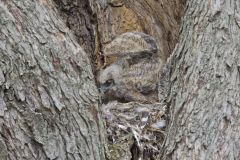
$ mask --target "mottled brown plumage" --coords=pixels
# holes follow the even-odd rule
[[[105,66],[106,66],[114,62],[115,62],[121,58],[131,57],[131,59],[135,59],[135,60],[139,59],[148,58],[152,56],[157,56],[157,51],[158,51],[156,43],[154,39],[150,36],[144,33],[138,32],[127,32],[117,37],[112,41],[104,47]]]
[[[157,102],[157,96],[156,91],[162,64],[161,59],[157,55],[157,50],[155,41],[149,36],[145,34],[136,32],[129,32],[117,37],[113,42],[109,43],[116,49],[111,50],[111,52],[115,51],[115,53],[110,53],[110,51],[110,49],[106,49],[104,54],[111,55],[117,55],[116,61],[111,64],[104,69],[100,72],[99,81],[101,86],[100,88],[103,96],[107,101],[114,100],[130,101],[151,102]],[[134,44],[133,47],[129,46],[123,47],[127,44]],[[118,42],[125,42],[123,43],[115,43]],[[132,42],[134,38],[135,42]],[[109,45],[108,48],[112,48]]]

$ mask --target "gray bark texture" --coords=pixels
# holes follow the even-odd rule
[[[94,31],[96,23],[96,14],[94,14],[90,5],[90,0],[53,0],[56,4],[57,8],[60,12],[63,21],[67,26],[74,34],[77,40],[81,47],[82,47],[92,60],[94,60],[95,40],[95,31]]]
[[[5,0],[0,2],[0,160],[44,160],[48,159],[61,160],[67,159],[72,160],[82,159],[83,160],[90,160],[105,159],[104,126],[101,117],[98,105],[98,92],[91,66],[88,56],[80,46],[74,36],[67,27],[55,6],[54,2],[47,0]]]
[[[240,0],[232,0],[224,1],[222,0],[210,1],[188,0],[186,6],[186,13],[182,20],[182,27],[180,31],[180,39],[175,51],[170,60],[168,65],[170,76],[168,80],[170,89],[166,98],[171,116],[168,131],[167,139],[164,146],[164,150],[162,159],[201,160],[231,160],[240,158],[240,153],[239,149],[240,145],[240,136],[239,132],[240,128],[240,118],[239,113],[240,109]]]

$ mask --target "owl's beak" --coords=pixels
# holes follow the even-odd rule
[[[111,87],[104,84],[101,84],[100,87],[100,94],[106,94],[107,92],[110,88]]]
[[[102,87],[101,85],[100,87],[100,94],[105,94],[107,89]]]
[[[113,88],[111,87],[115,84],[114,83],[113,79],[110,79],[108,80],[104,83],[100,85],[100,93],[102,94],[106,94],[107,91],[111,88]]]

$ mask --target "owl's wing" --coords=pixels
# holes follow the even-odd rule
[[[122,73],[122,81],[126,84],[132,85],[134,90],[137,90],[143,93],[152,91],[156,89],[159,78],[160,71],[162,67],[162,64],[161,59],[157,59],[157,60],[148,61],[146,60],[136,64],[131,65],[128,67],[124,68],[124,70]]]
[[[150,36],[144,33],[138,32],[127,32],[117,37],[111,42],[107,45],[105,46],[104,51],[104,55],[106,56],[123,57],[128,56],[138,58],[143,58],[151,56],[154,54],[156,54],[158,50],[157,47],[155,40]]]

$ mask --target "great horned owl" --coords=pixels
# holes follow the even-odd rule
[[[157,102],[157,83],[159,79],[159,75],[161,68],[162,64],[161,60],[157,55],[157,48],[154,39],[147,35],[143,33],[133,32],[127,32],[113,40],[110,44],[106,46],[104,55],[114,55],[116,58],[115,62],[111,64],[101,71],[99,76],[100,88],[103,98],[107,101],[113,100],[117,100],[127,102],[131,101],[150,102]]]

